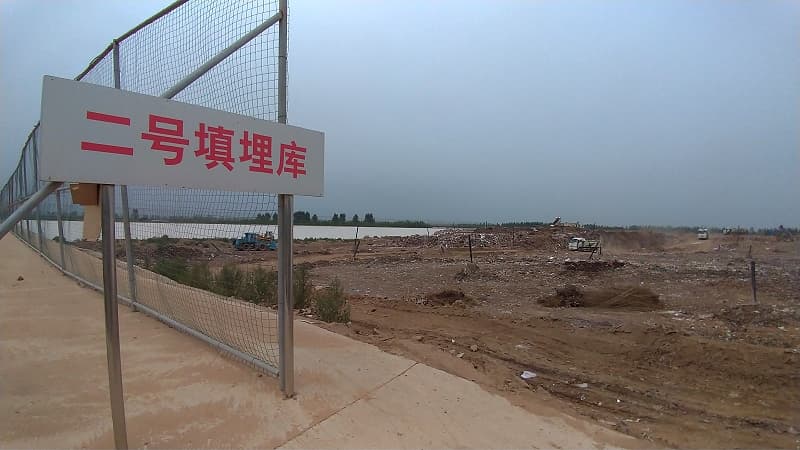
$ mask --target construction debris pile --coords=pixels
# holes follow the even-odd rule
[[[452,248],[468,248],[471,239],[473,248],[518,248],[554,251],[565,248],[566,243],[571,237],[587,235],[586,231],[577,229],[567,233],[560,227],[552,228],[491,228],[469,229],[448,229],[440,230],[430,235],[384,238],[382,242],[375,244],[390,247],[422,247],[447,249]]]

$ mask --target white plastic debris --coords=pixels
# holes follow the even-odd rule
[[[584,389],[587,388],[588,388],[588,383],[580,383],[578,384],[574,384],[573,386]]]
[[[525,371],[521,372],[523,373],[519,376],[524,379],[529,379],[536,378],[537,376],[537,374],[533,372],[525,370]]]

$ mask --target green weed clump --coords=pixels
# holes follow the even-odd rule
[[[350,321],[350,306],[347,301],[340,281],[336,277],[328,287],[316,293],[314,297],[314,312],[319,319],[328,322],[334,322],[345,323]]]
[[[172,242],[177,242],[177,239],[172,239],[167,235],[163,235],[160,237],[154,237],[145,239],[145,242],[150,243],[155,243],[159,249],[165,248]]]
[[[214,283],[211,290],[216,293],[225,296],[234,296],[240,288],[245,276],[244,272],[236,266],[232,264],[225,264],[214,279]]]
[[[226,264],[215,275],[207,263],[189,264],[186,259],[178,258],[171,258],[159,259],[152,267],[147,257],[145,267],[150,268],[155,272],[182,284],[212,292],[227,297],[235,297],[256,304],[267,306],[275,306],[277,302],[277,272],[258,267],[251,270],[244,270],[233,264]],[[293,298],[295,309],[303,309],[310,305],[313,295],[313,288],[311,281],[310,270],[305,266],[300,266],[294,270]]]
[[[269,306],[277,305],[277,276],[276,272],[270,272],[260,266],[251,271],[244,272],[243,278],[235,294],[235,296],[249,302]]]
[[[309,304],[313,294],[313,287],[311,283],[309,267],[303,266],[298,266],[293,273],[293,303],[294,309],[303,309],[310,305]]]
[[[181,258],[170,258],[168,259],[159,259],[155,264],[152,269],[155,272],[182,284],[188,284],[188,277],[189,269],[187,261]]]
[[[214,277],[207,263],[202,263],[200,264],[192,265],[189,271],[188,280],[187,284],[194,287],[205,290],[211,290],[214,283]]]

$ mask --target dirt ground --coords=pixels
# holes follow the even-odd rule
[[[600,264],[568,264],[589,256],[564,249],[570,231],[545,229],[536,232],[520,231],[511,243],[506,233],[484,233],[485,246],[473,249],[474,266],[469,264],[469,251],[457,242],[444,247],[416,242],[403,246],[403,240],[382,239],[362,242],[357,260],[352,259],[352,243],[329,245],[330,259],[316,262],[313,273],[317,284],[324,285],[337,276],[351,293],[352,323],[325,327],[472,380],[526,408],[542,397],[564,400],[560,403],[613,429],[666,446],[702,448],[729,448],[798,447],[800,435],[800,242],[783,242],[771,237],[717,236],[699,242],[693,234],[634,232],[613,232],[601,236],[605,246]],[[660,306],[650,311],[624,302],[605,308],[550,308],[538,303],[569,284],[584,289],[643,287],[658,295]],[[753,305],[750,281],[748,251],[757,263],[758,305]],[[465,297],[442,302],[431,296],[446,290],[462,292]],[[526,370],[537,375],[525,381],[519,376]]]
[[[315,285],[324,286],[337,277],[347,289],[352,310],[350,324],[321,324],[327,328],[474,381],[529,410],[544,400],[591,418],[605,426],[661,446],[704,448],[791,448],[800,445],[800,259],[800,241],[783,241],[771,236],[717,235],[700,242],[694,234],[673,232],[623,231],[596,234],[561,228],[536,229],[478,230],[472,233],[474,264],[470,264],[467,233],[448,233],[437,236],[363,239],[354,260],[352,241],[308,241],[295,243],[295,262],[311,266]],[[137,258],[148,251],[183,252],[192,261],[208,261],[212,267],[232,262],[247,266],[275,267],[276,252],[234,252],[223,242],[211,247],[205,242],[184,241],[158,250],[137,249]],[[588,293],[615,292],[598,307],[550,307],[543,305],[566,288]],[[603,239],[602,256],[566,251],[566,242],[573,234]],[[751,258],[757,263],[758,304],[753,304],[749,267]],[[653,293],[657,303],[629,301],[629,292]],[[523,380],[523,370],[536,375]]]

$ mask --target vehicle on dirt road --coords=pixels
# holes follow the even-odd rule
[[[232,244],[236,250],[260,251],[273,250],[277,250],[277,243],[272,232],[268,232],[263,235],[256,233],[245,233],[244,236],[232,240]]]
[[[699,228],[697,234],[697,238],[700,240],[707,240],[709,237],[709,233],[707,228]]]
[[[593,253],[601,249],[601,244],[599,240],[592,240],[580,237],[572,237],[568,243],[568,249],[572,251],[592,252]]]

